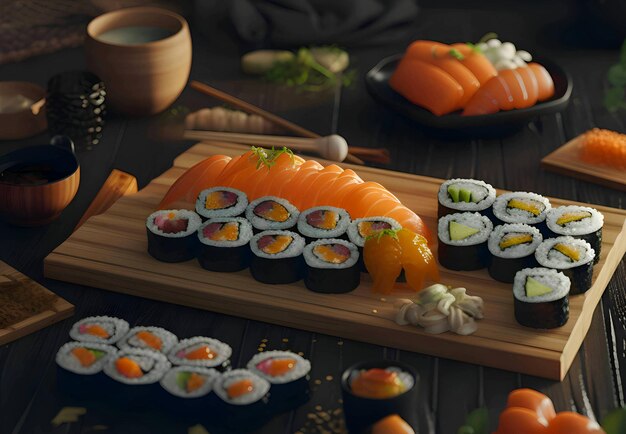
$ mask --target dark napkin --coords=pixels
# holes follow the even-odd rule
[[[253,43],[267,43],[278,46],[296,46],[314,44],[371,45],[377,45],[395,41],[404,37],[408,29],[409,24],[413,23],[418,11],[416,0],[232,0],[230,13],[236,31],[243,40]]]

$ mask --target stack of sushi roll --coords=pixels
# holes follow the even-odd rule
[[[148,251],[155,259],[165,262],[182,262],[192,259],[196,256],[196,252],[198,240],[196,233],[202,222],[200,218],[195,212],[187,210],[160,210],[151,214],[146,221],[148,244]]]
[[[117,342],[117,346],[121,349],[132,348],[150,349],[167,354],[173,346],[178,342],[178,338],[172,333],[162,328],[149,326],[150,327],[137,326],[139,327],[134,327],[121,339]]]
[[[593,264],[595,256],[595,251],[588,242],[568,236],[559,237],[548,239],[541,243],[535,253],[536,259],[541,266],[554,269],[560,271],[570,279],[571,285],[570,294],[583,294],[592,286]]]
[[[112,345],[116,343],[126,335],[129,330],[129,324],[125,320],[113,317],[103,316],[93,316],[81,319],[73,325],[69,333],[71,338],[78,341],[93,343],[98,343]]]
[[[305,246],[303,253],[306,264],[304,284],[310,291],[325,293],[347,293],[357,288],[360,283],[360,268],[358,264],[359,254],[357,246],[342,239],[319,239]]]
[[[255,280],[263,283],[274,284],[284,284],[296,282],[302,278],[303,270],[303,265],[302,254],[305,244],[304,238],[294,232],[283,230],[267,230],[256,234],[251,238],[250,245],[252,253],[252,258],[250,266],[250,271]]]
[[[535,267],[537,263],[534,255],[535,251],[542,241],[543,237],[538,229],[525,224],[504,224],[496,227],[490,235],[488,242],[488,247],[491,254],[491,258],[488,270],[491,277],[496,280],[509,283],[513,282],[516,272],[526,268]]]
[[[463,212],[477,212],[488,217],[492,217],[491,207],[496,199],[496,191],[491,185],[479,180],[469,179],[457,179],[448,180],[441,184],[438,194],[438,219],[449,214]]]
[[[211,400],[210,395],[213,389],[213,385],[218,379],[220,375],[216,370],[208,368],[196,366],[175,366],[166,372],[160,381],[163,390],[161,394],[164,408],[191,416],[203,415],[211,405]]]
[[[213,271],[230,272],[239,271],[248,268],[251,254],[249,244],[253,232],[251,224],[245,219],[240,217],[217,217],[208,219],[198,230],[198,236],[200,243],[198,251],[198,261],[203,268]]]
[[[297,223],[297,228],[299,233],[306,238],[308,243],[316,239],[335,238],[341,238],[345,235],[351,221],[348,213],[345,209],[327,206],[320,206],[307,209],[300,214]]]
[[[521,325],[532,328],[547,329],[556,328],[564,325],[569,317],[569,301],[570,279],[561,272],[551,269],[538,267],[524,269],[515,274],[513,289],[515,318]]]
[[[243,215],[248,205],[248,199],[245,193],[239,190],[233,188],[218,186],[201,191],[196,201],[195,207],[196,211],[202,218],[207,219],[218,217],[235,217]]]
[[[486,267],[489,261],[489,253],[487,245],[487,241],[494,226],[489,218],[478,213],[463,213],[449,214],[440,218],[438,224],[438,258],[441,265],[452,270],[476,270]]]
[[[546,220],[547,226],[551,233],[557,236],[567,235],[582,239],[588,242],[594,250],[596,255],[593,263],[599,262],[601,251],[602,233],[602,229],[604,221],[604,216],[594,208],[581,206],[561,206],[553,209],[549,212]]]
[[[92,342],[79,342],[74,341],[64,344],[58,351],[56,357],[56,362],[58,366],[57,372],[59,384],[72,395],[84,398],[93,397],[93,389],[99,387],[104,379],[102,372],[104,365],[108,359],[115,356],[117,352],[116,348],[110,345]]]
[[[286,230],[295,227],[300,213],[298,209],[285,199],[272,196],[264,196],[250,202],[245,211],[245,215],[247,219],[252,225],[255,231],[278,230]]]
[[[225,371],[230,369],[230,358],[232,354],[232,348],[227,344],[216,339],[205,337],[193,337],[191,338],[183,339],[173,346],[168,354],[168,358],[171,363],[175,365],[197,366],[208,368],[213,368],[219,371]]]
[[[551,210],[551,205],[548,199],[536,193],[522,192],[508,192],[497,197],[493,204],[493,213],[496,220],[499,224],[510,223],[522,223],[537,227],[544,237],[549,235],[545,221],[547,214]]]

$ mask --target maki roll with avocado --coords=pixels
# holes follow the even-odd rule
[[[556,236],[562,236],[567,235],[582,239],[588,242],[595,251],[595,255],[594,264],[599,261],[601,252],[602,236],[602,229],[604,221],[604,216],[594,208],[581,206],[560,206],[549,211],[546,221],[548,229]]]
[[[569,319],[569,301],[568,296],[570,288],[570,279],[561,272],[551,269],[538,267],[540,268],[527,268],[516,273],[513,288],[515,317],[518,323],[527,327],[542,329],[549,329],[563,326]]]
[[[350,223],[350,216],[346,210],[339,208],[327,206],[320,206],[305,210],[300,215],[297,222],[297,228],[299,233],[306,238],[307,243],[316,239],[329,238],[340,238],[345,234]]]
[[[545,238],[548,234],[545,221],[548,211],[552,208],[548,199],[536,193],[520,192],[510,192],[498,196],[493,204],[493,213],[495,218],[500,224],[511,223],[522,223],[537,227]]]
[[[180,340],[169,352],[168,357],[171,363],[175,365],[196,366],[208,368],[213,368],[219,371],[224,371],[230,368],[230,358],[232,354],[232,348],[227,344],[216,339],[205,337],[194,337]]]
[[[265,283],[272,284],[284,284],[296,282],[302,278],[303,270],[303,266],[302,253],[304,248],[305,242],[304,238],[294,232],[278,230],[262,231],[251,238],[250,245],[252,253],[252,258],[250,266],[250,271],[255,280]]]
[[[595,255],[594,250],[589,243],[583,240],[567,236],[548,239],[541,243],[535,253],[536,259],[541,266],[558,270],[562,272],[570,279],[571,283],[570,294],[581,294],[587,291],[591,287],[593,271],[593,262]]]
[[[268,393],[270,389],[270,383],[265,379],[246,369],[234,369],[223,374],[215,381],[214,391],[217,398],[215,406],[216,413],[221,415],[229,432],[238,432],[262,426],[270,415],[268,408]]]
[[[166,353],[178,342],[178,338],[172,333],[162,328],[149,326],[150,327],[137,326],[139,327],[134,327],[116,344],[120,349],[133,348],[149,349],[161,352]]]
[[[211,401],[209,397],[212,391],[214,383],[219,377],[219,373],[213,369],[195,366],[175,366],[168,371],[160,381],[163,391],[162,396],[166,408],[171,409],[190,416],[197,416],[206,413],[207,408],[211,405]]]
[[[276,230],[285,230],[293,228],[297,223],[300,213],[298,209],[285,199],[272,196],[263,196],[251,202],[246,209],[245,216],[252,225],[255,231]]]
[[[238,271],[248,268],[251,256],[249,242],[253,233],[252,226],[246,219],[238,217],[209,218],[198,230],[198,236],[200,243],[198,251],[198,261],[203,268],[213,271],[228,272]]]
[[[493,225],[489,218],[478,213],[468,213],[450,214],[440,218],[438,224],[438,258],[441,265],[452,270],[477,270],[487,266],[489,259],[489,254],[487,246],[487,241],[492,230]]]
[[[542,241],[543,237],[538,229],[525,224],[507,224],[495,227],[489,237],[488,244],[488,248],[491,254],[491,258],[488,269],[490,276],[496,280],[503,282],[512,283],[516,272],[522,269],[538,266],[534,255],[535,251]]]
[[[79,342],[73,342],[65,343],[59,350],[56,355],[56,362],[58,367],[57,374],[57,380],[62,390],[67,391],[72,395],[84,398],[88,398],[93,397],[92,389],[99,387],[104,379],[103,377],[102,370],[106,361],[110,357],[114,357],[117,352],[116,348],[110,345],[97,343]]]
[[[232,188],[218,186],[201,191],[197,199],[195,206],[196,211],[202,218],[206,219],[218,217],[234,217],[241,216],[245,211],[248,204],[248,199],[245,193],[239,190]]]
[[[160,210],[153,213],[147,218],[146,223],[148,243],[148,253],[156,259],[165,262],[182,262],[194,258],[196,254],[197,240],[196,232],[201,224],[201,219],[195,212],[186,210]]]
[[[491,185],[479,180],[469,179],[450,179],[441,184],[438,194],[438,218],[442,217],[449,214],[461,212],[478,212],[491,218],[491,207],[496,198],[496,191]]]
[[[126,335],[129,329],[129,324],[124,320],[118,318],[105,316],[96,316],[92,317],[87,317],[80,320],[73,325],[69,333],[70,337],[75,340],[85,342],[107,344],[111,345],[119,341],[122,337]]]
[[[400,224],[393,218],[380,216],[373,216],[371,217],[357,218],[349,224],[347,231],[349,241],[357,246],[359,253],[359,266],[361,271],[367,271],[363,261],[363,248],[367,238],[384,230],[398,230],[402,228]]]
[[[306,265],[304,284],[310,291],[325,293],[345,293],[354,290],[360,283],[360,269],[358,264],[359,254],[357,247],[348,241],[337,239],[323,239],[308,244],[304,249],[303,254]]]

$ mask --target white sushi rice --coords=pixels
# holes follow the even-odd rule
[[[160,381],[161,386],[171,394],[183,398],[196,398],[208,395],[212,391],[214,383],[218,379],[220,375],[215,369],[193,366],[176,366],[167,371],[167,372]],[[204,384],[194,391],[188,392],[180,388],[177,381],[177,377],[179,373],[185,373],[185,372],[198,374],[203,377],[205,381]]]
[[[105,344],[114,344],[124,336],[129,331],[129,324],[124,320],[118,318],[105,316],[95,316],[91,317],[87,317],[80,320],[73,325],[69,333],[70,337],[76,341],[100,343]],[[109,338],[105,339],[97,336],[86,333],[81,333],[81,326],[88,326],[90,325],[98,325],[108,332]]]
[[[221,186],[206,189],[201,191],[196,201],[195,208],[197,213],[205,218],[224,217],[231,217],[238,216],[244,213],[246,208],[248,205],[248,199],[245,193],[237,189]],[[237,196],[237,200],[233,206],[217,209],[206,209],[206,197],[212,193],[218,191],[224,191],[236,194]]]
[[[234,405],[247,405],[255,403],[267,395],[270,388],[270,384],[266,379],[262,378],[248,370],[244,369],[235,369],[222,374],[215,382],[214,391],[220,399],[227,403]],[[249,393],[240,396],[235,398],[230,398],[227,391],[228,387],[234,383],[248,379],[253,382],[253,390]]]
[[[183,339],[173,346],[168,355],[168,359],[175,365],[197,366],[211,368],[220,366],[230,358],[232,354],[232,348],[227,344],[216,339],[205,337],[193,337],[191,338]],[[205,360],[189,360],[179,356],[178,353],[182,351],[186,353],[194,350],[204,345],[208,346],[212,351],[216,353],[216,358]]]
[[[316,207],[310,208],[300,213],[297,223],[298,232],[304,236],[311,238],[335,238],[344,234],[350,224],[350,217],[347,211],[343,209],[329,206],[320,206]],[[315,227],[308,224],[307,219],[308,215],[317,211],[331,211],[337,214],[338,218],[335,228],[331,229],[324,229]]]
[[[95,343],[78,342],[73,341],[65,344],[60,348],[56,355],[56,363],[61,367],[71,372],[82,375],[93,375],[99,373],[102,369],[108,358],[114,357],[118,349],[110,345]],[[90,366],[84,367],[80,362],[71,352],[74,348],[82,347],[95,350],[101,351],[106,354],[97,360]]]
[[[493,204],[493,213],[498,219],[506,223],[515,223],[536,224],[544,221],[548,212],[552,208],[548,199],[538,194],[529,192],[510,192],[498,196]],[[515,208],[507,208],[508,202],[513,199],[517,199],[523,201],[536,201],[543,205],[543,209],[540,214],[536,216],[526,211]]]
[[[556,270],[547,268],[537,267],[535,268],[526,268],[517,272],[514,279],[513,288],[514,297],[520,301],[528,303],[538,303],[555,301],[567,296],[569,292],[571,283],[569,278],[562,273]],[[528,297],[526,294],[526,281],[529,276],[541,283],[553,289],[553,291],[544,295]]]
[[[294,232],[279,230],[270,230],[266,231],[260,232],[252,237],[250,241],[250,246],[253,253],[260,258],[273,259],[278,259],[296,257],[302,254],[305,244],[305,239],[301,236]],[[291,236],[293,239],[287,248],[281,252],[274,254],[269,254],[258,248],[258,242],[262,237],[267,235],[275,236],[276,235],[284,235]]]
[[[177,336],[167,330],[159,327],[147,326],[138,326],[130,329],[129,332],[116,344],[120,349],[131,348],[139,348],[157,351],[157,350],[147,345],[144,341],[137,337],[137,332],[146,331],[156,336],[161,339],[162,345],[160,352],[167,353],[178,341]]]
[[[352,267],[358,262],[359,254],[357,246],[350,242],[340,239],[334,239],[321,239],[308,244],[304,247],[303,254],[306,264],[312,268],[333,269],[344,269]],[[329,244],[339,244],[344,246],[350,250],[350,257],[345,262],[336,264],[334,263],[327,262],[319,258],[313,251],[315,247],[322,245],[326,245]]]
[[[491,185],[480,180],[455,178],[448,180],[441,184],[438,194],[438,200],[445,207],[460,211],[481,211],[490,207],[496,199],[496,191]],[[448,192],[448,187],[452,185],[471,192],[472,198],[477,199],[471,202],[454,202]]]
[[[358,228],[360,223],[365,222],[384,222],[390,224],[390,229],[394,230],[398,230],[403,227],[394,219],[389,217],[379,216],[373,216],[371,217],[358,218],[352,221],[348,227],[347,231],[348,235],[350,241],[359,247],[364,247],[365,241],[366,239],[360,233]]]
[[[459,213],[451,214],[441,217],[438,222],[438,236],[440,240],[446,244],[456,246],[467,246],[479,244],[485,242],[488,238],[493,228],[493,225],[489,218],[478,213]],[[452,221],[478,230],[480,231],[462,240],[450,240],[449,223]]]
[[[143,385],[157,383],[172,366],[164,354],[155,351],[136,348],[128,348],[118,351],[115,357],[108,357],[103,369],[104,373],[111,378],[125,384],[134,385]],[[117,371],[115,361],[123,357],[131,359],[137,363],[144,372],[143,376],[136,378],[128,378]]]
[[[259,376],[267,380],[273,384],[283,384],[295,381],[307,375],[311,369],[311,365],[308,360],[295,353],[287,351],[267,351],[261,353],[255,354],[247,364],[246,368]],[[271,376],[262,371],[257,368],[258,364],[268,359],[287,359],[285,358],[294,359],[296,362],[293,369],[289,370],[286,374],[279,376]]]
[[[389,372],[395,372],[401,382],[404,386],[404,392],[411,390],[414,386],[415,382],[413,376],[409,373],[404,371],[398,367],[391,366],[383,369]],[[348,383],[352,387],[353,382],[361,375],[368,370],[361,370],[359,371],[353,371],[350,375]]]
[[[294,206],[288,200],[272,196],[264,196],[251,201],[245,211],[245,217],[252,225],[255,228],[262,231],[267,230],[275,230],[288,229],[295,226],[299,217],[300,211]],[[286,208],[289,214],[289,218],[283,222],[279,222],[266,219],[257,215],[254,211],[257,206],[266,201],[273,201],[281,205]]]
[[[537,228],[524,224],[505,224],[496,226],[489,236],[488,247],[492,255],[502,258],[521,258],[533,254],[537,248],[542,243],[543,238],[540,232]],[[502,250],[499,245],[500,242],[505,235],[510,233],[521,234],[530,234],[533,240],[529,243],[515,245]]]
[[[589,243],[581,239],[574,238],[570,236],[560,236],[562,237],[551,238],[544,241],[540,244],[535,253],[535,256],[539,264],[545,267],[557,269],[568,269],[580,266],[588,263],[595,258],[595,252]],[[558,243],[564,244],[579,252],[580,258],[578,261],[572,261],[562,253],[552,249]]]
[[[253,235],[253,231],[252,226],[249,221],[244,218],[238,217],[217,217],[208,219],[205,223],[200,226],[198,230],[198,237],[201,243],[205,245],[217,247],[239,247],[248,243]],[[237,240],[214,240],[204,237],[203,233],[203,229],[211,223],[228,223],[231,222],[237,222],[239,226],[239,234]]]
[[[201,218],[194,212],[189,210],[182,209],[180,210],[159,210],[149,215],[146,221],[146,227],[153,233],[160,236],[168,238],[183,238],[197,231],[202,222]],[[162,231],[155,223],[155,218],[159,215],[164,214],[168,214],[173,212],[175,215],[175,219],[187,219],[188,221],[187,229],[184,231],[173,233],[167,233]]]
[[[549,229],[553,232],[560,235],[572,235],[572,236],[589,234],[597,231],[603,227],[604,221],[604,216],[600,212],[593,208],[589,207],[569,205],[571,206],[562,206],[554,208],[549,211],[546,219],[546,223]],[[569,222],[562,226],[555,222],[565,213],[579,212],[580,211],[585,211],[591,213],[591,217],[576,221]]]

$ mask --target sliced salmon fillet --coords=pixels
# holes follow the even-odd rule
[[[537,79],[533,71],[528,67],[521,67],[516,70],[522,78],[528,95],[529,102],[529,106],[533,106],[537,103],[539,91]]]
[[[471,71],[478,80],[481,86],[488,82],[492,78],[498,74],[497,71],[493,65],[483,54],[472,49],[471,47],[464,43],[456,43],[451,45],[451,46],[459,51],[463,56],[461,63]]]
[[[528,66],[534,73],[537,80],[538,86],[538,101],[544,101],[550,99],[554,95],[555,91],[554,83],[551,76],[545,68],[541,65],[533,62],[528,64]]]
[[[463,115],[478,115],[495,113],[501,110],[510,110],[516,107],[516,98],[523,97],[524,92],[521,87],[523,82],[519,74],[515,75],[507,73],[503,70],[502,73],[494,77],[482,87],[478,91],[469,102],[463,111]]]

